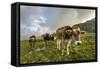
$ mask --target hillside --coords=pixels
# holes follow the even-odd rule
[[[85,31],[94,33],[95,31],[95,19],[91,19],[93,20],[89,20],[84,23],[80,23],[79,25],[82,31]]]

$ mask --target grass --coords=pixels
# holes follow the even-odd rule
[[[57,48],[56,50],[56,41],[53,41],[49,42],[49,44],[48,48],[44,48],[44,41],[42,40],[37,40],[36,44],[35,44],[34,48],[32,48],[30,47],[28,42],[27,40],[23,40],[21,41],[20,50],[20,62],[21,64],[34,63],[49,62],[53,62],[68,61],[73,61],[88,60],[94,60],[95,58],[95,34],[94,34],[88,33],[90,34],[81,35],[82,44],[80,45],[71,45],[70,48],[70,53],[68,56],[65,51],[65,53],[62,57],[61,52],[61,50],[60,52]]]

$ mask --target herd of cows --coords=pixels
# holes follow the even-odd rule
[[[69,46],[70,48],[71,44],[73,44],[77,45],[82,43],[80,39],[80,34],[85,34],[85,31],[81,31],[79,26],[77,25],[73,25],[72,27],[70,26],[66,26],[58,28],[55,33],[49,34],[50,33],[45,33],[42,35],[41,36],[43,39],[45,43],[45,45],[43,46],[47,47],[48,43],[48,41],[56,41],[56,48],[61,51],[62,54],[60,55],[64,55],[64,51],[65,53],[66,51],[69,56]],[[34,46],[36,43],[37,39],[35,35],[33,35],[29,37],[29,42],[30,46]]]

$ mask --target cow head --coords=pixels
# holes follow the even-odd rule
[[[72,31],[72,27],[68,26],[65,26],[64,29],[65,34],[64,32],[65,39],[66,38],[70,38],[71,37],[73,32]]]
[[[72,39],[75,44],[81,44],[80,37],[80,29],[79,25],[76,25],[72,26],[72,33],[73,31]]]

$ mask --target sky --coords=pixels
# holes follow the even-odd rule
[[[45,32],[51,33],[55,32],[57,29],[57,28],[68,25],[71,26],[75,24],[77,24],[85,22],[88,20],[90,20],[94,18],[95,18],[95,10],[91,9],[85,9],[69,8],[62,8],[52,7],[48,7],[32,6],[20,6],[20,25],[21,23],[20,28],[20,34],[21,40],[24,40],[29,38],[29,36],[33,35],[37,36],[41,36],[42,34],[47,33]]]

